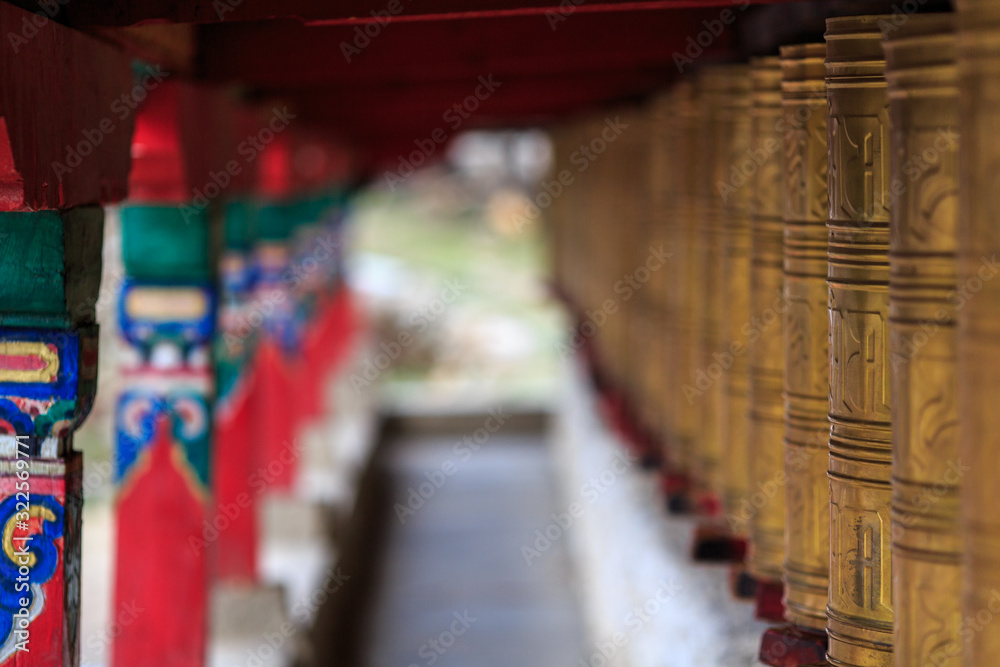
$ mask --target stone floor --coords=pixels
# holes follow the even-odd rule
[[[389,498],[398,505],[381,508],[382,520],[390,525],[374,586],[373,611],[367,625],[364,667],[410,667],[435,664],[441,667],[548,667],[577,664],[583,655],[584,631],[574,584],[577,580],[563,544],[555,543],[542,558],[528,563],[522,549],[535,543],[535,529],[544,528],[558,505],[550,453],[542,433],[494,433],[474,451],[461,443],[465,436],[474,436],[477,431],[403,436],[390,443],[386,458]]]

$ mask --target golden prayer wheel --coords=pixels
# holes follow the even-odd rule
[[[776,56],[751,60],[752,103],[750,152],[739,164],[740,171],[750,173],[746,188],[751,192],[750,310],[756,320],[751,319],[751,335],[749,350],[749,410],[748,441],[750,465],[750,491],[747,508],[750,518],[749,572],[758,579],[781,582],[784,566],[785,504],[783,377],[785,364],[782,331],[784,278],[782,261],[783,213],[781,62]]]
[[[892,231],[890,241],[890,356],[892,372],[893,440],[892,559],[896,665],[961,666],[961,553],[958,504],[958,427],[955,378],[956,352],[955,308],[950,296],[955,291],[958,196],[958,87],[953,16],[949,14],[915,15],[897,29],[887,30],[885,46],[891,127],[891,192]]]
[[[959,424],[959,453],[954,467],[961,476],[960,513],[964,571],[962,595],[964,654],[962,664],[968,667],[985,667],[1000,664],[1000,635],[997,624],[1000,602],[1000,504],[997,481],[1000,470],[1000,413],[993,401],[1000,389],[1000,283],[998,276],[1000,202],[997,185],[1000,152],[1000,5],[982,0],[959,1],[958,60],[961,103],[959,123],[962,133],[959,170],[958,273],[957,289],[951,297],[958,314],[957,408]]]
[[[651,363],[647,364],[647,421],[663,445],[667,443],[673,430],[674,415],[669,398],[673,385],[666,380],[674,375],[673,366],[675,359],[671,352],[675,347],[672,306],[668,287],[676,283],[675,267],[672,260],[651,280],[646,293],[651,330],[651,335],[648,343],[651,354]],[[651,246],[663,246],[666,252],[670,252],[676,242],[677,222],[674,204],[675,199],[669,189],[669,183],[672,175],[670,159],[673,151],[669,143],[668,127],[671,101],[670,95],[660,95],[653,100],[649,112],[649,216],[650,232],[646,238]],[[668,466],[673,463],[667,457],[671,452],[665,447],[662,453]]]
[[[661,375],[664,387],[662,407],[666,416],[663,431],[666,442],[666,473],[685,478],[690,474],[690,443],[694,426],[693,411],[682,385],[693,374],[694,364],[690,349],[692,344],[691,271],[695,268],[692,238],[695,220],[693,195],[696,169],[692,162],[698,157],[693,145],[691,118],[695,117],[693,106],[693,84],[683,80],[658,100],[655,109],[653,175],[654,215],[662,217],[664,249],[671,254],[664,272],[662,301],[664,305],[665,319],[662,337],[666,363],[656,371]],[[668,494],[683,490],[668,488]]]
[[[749,370],[746,329],[751,323],[749,278],[750,272],[750,205],[753,190],[740,180],[740,165],[747,159],[750,146],[750,85],[749,68],[745,65],[725,66],[726,92],[721,101],[720,119],[727,127],[729,142],[723,153],[724,161],[715,165],[723,170],[717,173],[715,187],[723,202],[724,228],[723,281],[718,306],[722,310],[723,344],[715,352],[723,356],[719,364],[732,364],[725,376],[725,394],[721,419],[724,491],[723,504],[730,527],[736,535],[746,535],[749,530],[749,518],[746,512],[749,484],[748,400]]]
[[[712,183],[714,155],[722,135],[721,126],[716,110],[721,82],[717,72],[708,69],[700,71],[696,84],[697,113],[702,117],[699,141],[702,151],[698,157],[696,198],[697,202],[696,220],[691,223],[695,228],[695,263],[698,269],[694,294],[702,306],[696,309],[694,342],[695,348],[695,376],[704,371],[722,337],[720,304],[722,241],[722,213],[715,197]],[[692,411],[696,416],[698,427],[693,434],[692,461],[693,482],[697,502],[705,509],[718,508],[722,487],[720,462],[722,442],[718,416],[722,407],[723,387],[721,382],[707,380],[700,386],[695,379]]]
[[[671,157],[676,166],[671,179],[675,185],[677,246],[670,263],[677,268],[677,281],[669,286],[671,297],[677,299],[672,306],[675,347],[674,351],[672,409],[675,415],[674,429],[671,441],[678,473],[688,478],[693,472],[696,434],[703,424],[695,407],[698,398],[693,392],[692,379],[699,365],[700,337],[699,320],[704,299],[704,284],[701,278],[702,267],[697,260],[698,237],[701,220],[698,192],[699,162],[704,151],[703,119],[696,98],[696,88],[689,80],[674,85],[673,114],[670,129],[674,153]]]
[[[786,307],[784,323],[785,374],[784,379],[784,436],[786,487],[786,521],[784,579],[786,619],[795,625],[825,631],[830,552],[828,455],[829,429],[829,323],[827,305],[827,112],[825,72],[826,45],[820,43],[788,46],[781,48],[784,167],[784,267]]]
[[[718,511],[720,501],[728,511],[746,493],[747,465],[745,439],[745,392],[736,396],[743,408],[743,426],[729,425],[731,390],[739,382],[732,377],[740,374],[746,381],[746,364],[737,371],[730,349],[729,311],[736,311],[735,319],[749,310],[747,285],[749,232],[746,206],[733,195],[724,202],[722,186],[727,182],[737,147],[748,145],[747,107],[749,100],[748,72],[745,66],[710,66],[701,72],[698,81],[698,103],[704,119],[701,128],[702,151],[697,188],[701,209],[698,233],[697,264],[701,270],[697,295],[701,298],[700,349],[695,376],[699,425],[694,461],[701,504],[710,511]],[[746,521],[731,511],[730,529],[738,535],[746,532]],[[737,294],[730,293],[731,283],[741,265],[744,270]],[[740,266],[728,265],[733,260]]]
[[[655,325],[656,311],[653,303],[654,283],[662,279],[664,266],[650,262],[652,223],[649,182],[645,179],[636,178],[626,165],[649,165],[649,133],[648,111],[644,108],[628,108],[622,110],[621,117],[630,127],[606,147],[605,154],[614,162],[619,218],[627,232],[625,239],[625,253],[621,256],[620,275],[627,276],[626,284],[631,292],[621,296],[621,305],[625,313],[622,355],[625,371],[625,390],[632,411],[633,426],[639,426],[645,431],[651,424],[652,414],[650,378],[651,367],[660,366],[657,346],[653,343],[660,333]],[[635,434],[645,437],[649,431]]]
[[[829,170],[828,272],[830,331],[830,577],[827,613],[828,661],[834,666],[889,667],[892,663],[893,622],[890,529],[892,438],[888,318],[889,246],[889,191],[888,100],[880,23],[892,17],[862,16],[826,20]]]

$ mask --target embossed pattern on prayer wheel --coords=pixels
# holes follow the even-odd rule
[[[749,331],[757,338],[749,343],[749,418],[748,430],[750,482],[747,510],[750,514],[750,548],[748,565],[750,573],[761,579],[780,582],[783,574],[785,527],[785,482],[783,436],[784,425],[782,392],[785,361],[782,330],[785,301],[783,297],[783,167],[781,85],[781,61],[777,56],[751,60],[752,101],[750,153],[739,165],[751,173],[747,186],[751,194],[750,311],[760,324]]]
[[[785,318],[784,434],[787,519],[784,577],[786,618],[792,623],[817,630],[825,630],[829,566],[829,481],[827,476],[829,429],[829,320],[827,308],[827,109],[825,75],[826,44],[819,43],[788,46],[781,49],[784,164],[784,261],[786,309]]]
[[[895,665],[961,666],[961,554],[958,507],[959,453],[955,376],[956,354],[955,305],[950,297],[955,290],[958,196],[958,87],[953,16],[949,14],[915,15],[897,30],[889,31],[885,42],[891,130],[890,355],[892,372],[893,440],[892,568],[895,617]]]
[[[889,143],[888,100],[879,22],[886,17],[862,16],[826,20],[829,166],[828,273],[830,328],[830,477],[831,551],[827,630],[829,638],[828,660],[833,666],[886,667],[892,664],[893,615],[891,585],[890,525],[892,436],[890,370],[888,348]]]

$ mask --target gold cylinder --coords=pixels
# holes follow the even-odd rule
[[[700,313],[700,267],[695,258],[698,214],[697,182],[700,134],[698,123],[700,116],[695,100],[695,88],[691,81],[680,81],[671,88],[668,107],[664,120],[665,144],[670,150],[664,157],[670,166],[663,170],[670,180],[665,186],[670,203],[670,269],[667,288],[670,317],[668,322],[670,349],[669,375],[665,379],[672,389],[666,394],[671,417],[668,432],[670,472],[683,480],[690,478],[693,462],[692,446],[696,430],[700,427],[690,382],[697,366],[696,318]]]
[[[663,279],[662,264],[649,262],[652,230],[651,220],[650,191],[648,179],[631,174],[628,165],[649,165],[649,114],[645,107],[629,107],[622,109],[621,117],[629,128],[607,146],[603,154],[609,157],[613,165],[616,188],[618,220],[626,231],[624,252],[620,259],[620,276],[626,276],[625,286],[629,289],[619,299],[625,315],[621,354],[624,368],[623,387],[632,428],[641,448],[647,448],[651,413],[648,369],[660,363],[656,348],[650,341],[659,334],[654,327],[655,311],[652,306],[655,283]],[[643,449],[644,455],[656,457],[660,452]],[[612,219],[607,221],[611,234],[616,226],[610,223]],[[617,296],[613,290],[616,283],[612,283],[611,295]]]
[[[950,14],[915,15],[896,30],[887,31],[885,46],[891,127],[891,214],[889,312],[893,423],[892,510],[893,607],[896,611],[894,643],[896,665],[934,665],[938,667],[961,667],[961,580],[958,499],[958,430],[955,377],[956,353],[955,308],[950,296],[956,285],[956,227],[958,203],[958,89],[953,18]]]
[[[997,630],[997,602],[1000,595],[1000,499],[997,479],[1000,466],[1000,413],[993,400],[1000,390],[1000,284],[997,274],[1000,249],[998,184],[1000,153],[1000,7],[996,2],[981,0],[960,0],[958,44],[961,143],[959,172],[958,281],[953,300],[958,313],[957,376],[959,434],[960,510],[964,568],[962,592],[963,629],[965,637],[963,664],[967,667],[985,667],[1000,664],[1000,634]]]
[[[786,487],[786,520],[784,577],[786,618],[791,623],[816,630],[825,630],[830,552],[828,456],[829,438],[829,319],[827,307],[827,111],[825,73],[826,45],[821,43],[787,46],[781,48],[784,164],[784,267],[786,307],[784,325],[785,372],[784,379],[784,440]]]
[[[666,380],[677,374],[675,351],[677,347],[675,302],[670,288],[677,289],[678,269],[672,258],[659,273],[650,280],[647,293],[651,330],[649,344],[652,362],[647,364],[648,391],[651,395],[647,402],[647,421],[660,441],[664,465],[667,470],[676,466],[670,445],[676,428],[673,395],[676,386]],[[672,94],[663,94],[656,97],[650,107],[649,147],[650,234],[648,238],[651,247],[663,246],[665,252],[670,252],[676,257],[677,230],[676,197],[669,186],[673,180],[672,158],[674,153],[669,126],[672,108]]]
[[[892,436],[890,367],[888,350],[889,200],[888,100],[879,22],[892,17],[860,16],[826,20],[829,169],[828,272],[830,331],[830,576],[827,614],[828,660],[834,666],[887,667],[892,664],[893,615],[891,585],[890,525]]]
[[[749,572],[758,579],[781,582],[784,567],[785,485],[783,438],[783,373],[785,364],[782,331],[782,314],[785,310],[783,294],[783,194],[781,78],[781,61],[776,56],[751,60],[752,101],[750,154],[740,164],[753,173],[746,185],[751,194],[750,311],[760,321],[757,327],[751,318],[749,349],[749,411],[748,440],[750,467],[750,494],[749,498],[750,532]]]
[[[729,427],[730,387],[735,368],[727,354],[729,349],[728,310],[735,309],[741,312],[748,310],[748,292],[745,272],[742,287],[745,297],[729,294],[730,278],[738,269],[728,264],[731,256],[746,267],[748,238],[742,239],[744,250],[740,250],[738,204],[723,201],[721,186],[728,180],[739,130],[748,137],[746,115],[749,87],[746,66],[710,66],[699,74],[697,98],[702,116],[701,135],[702,156],[699,165],[697,189],[700,206],[697,263],[701,273],[697,295],[701,301],[701,313],[698,364],[694,374],[699,425],[694,459],[698,499],[703,508],[711,514],[729,506],[740,492],[737,474],[747,477],[744,424],[742,446],[733,446]],[[746,522],[738,517],[729,523],[735,534],[745,534]],[[744,237],[748,237],[748,221],[743,213]],[[745,389],[742,398],[745,413]],[[746,379],[744,364],[741,376]]]
[[[722,214],[714,193],[713,182],[715,155],[721,142],[722,126],[717,113],[721,83],[717,71],[707,69],[700,71],[697,82],[697,108],[701,118],[699,144],[703,147],[697,163],[696,216],[691,222],[695,228],[696,285],[694,294],[698,302],[695,312],[695,377],[703,373],[722,337],[721,307]],[[723,386],[721,382],[704,382],[704,388],[697,386],[697,380],[692,412],[696,414],[698,427],[693,434],[692,454],[695,500],[703,510],[710,512],[718,509],[722,491],[721,462],[722,437],[718,417],[722,406]]]
[[[727,363],[731,366],[725,374],[725,393],[721,421],[724,489],[723,504],[730,528],[736,536],[749,535],[749,517],[746,511],[749,485],[748,396],[749,374],[746,327],[751,325],[749,276],[750,272],[750,205],[753,190],[740,181],[741,165],[747,159],[750,146],[750,71],[747,65],[725,66],[726,90],[719,112],[729,137],[728,145],[723,147],[723,161],[715,166],[723,168],[717,173],[716,196],[722,197],[724,224],[724,253],[722,262],[723,280],[719,303],[723,333],[722,345],[714,351],[713,358],[724,370]]]

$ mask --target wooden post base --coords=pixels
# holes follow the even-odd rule
[[[777,623],[784,623],[783,584],[779,581],[758,579],[755,597],[755,615],[757,619],[768,622]]]
[[[812,667],[818,665],[826,666],[827,636],[823,633],[789,624],[784,626],[768,629],[762,637],[759,655],[760,662],[771,667]]]
[[[696,562],[737,563],[743,563],[747,550],[746,539],[732,534],[725,525],[715,521],[701,523],[695,531],[692,557]]]

